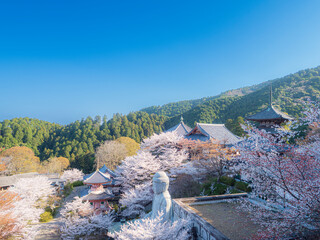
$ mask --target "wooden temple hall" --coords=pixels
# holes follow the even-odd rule
[[[226,128],[224,124],[213,124],[197,123],[195,127],[193,129],[186,125],[183,121],[183,117],[181,117],[181,119],[180,123],[169,129],[165,132],[175,132],[179,135],[182,136],[187,139],[194,140],[207,141],[211,141],[223,144],[229,145],[233,145],[239,142],[240,138],[232,133]]]
[[[89,201],[97,213],[103,212],[112,209],[112,206],[108,203],[113,202],[111,203],[117,202],[120,192],[120,182],[116,179],[117,175],[113,171],[109,169],[105,165],[101,168],[96,170],[95,172],[88,175],[84,176],[84,180],[83,183],[89,187],[81,194],[84,201]]]

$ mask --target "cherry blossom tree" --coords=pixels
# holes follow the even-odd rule
[[[62,219],[63,219],[63,223],[60,230],[62,234],[63,239],[73,239],[77,238],[81,236],[86,236],[103,232],[103,231],[107,231],[113,222],[114,218],[112,212],[95,215],[93,209],[88,201],[83,201],[82,198],[75,197],[73,201],[67,203],[61,211]]]
[[[179,219],[179,221],[171,222],[161,220],[163,214],[159,213],[157,217],[152,219],[148,218],[136,220],[123,225],[122,226],[119,232],[116,232],[112,234],[108,234],[112,237],[117,240],[128,240],[126,239],[135,240],[165,240],[169,239],[184,240],[189,238],[190,223],[190,219]]]
[[[306,237],[306,234],[320,234],[320,142],[319,134],[313,134],[319,125],[319,119],[320,113],[319,106],[314,105],[310,105],[309,109],[305,113],[305,117],[300,119],[292,124],[289,131],[277,129],[277,133],[273,135],[249,125],[245,129],[249,137],[245,139],[239,144],[240,156],[235,162],[235,170],[239,171],[242,177],[251,183],[253,197],[258,197],[265,199],[263,207],[250,206],[249,204],[245,204],[245,208],[250,208],[250,210],[255,212],[254,219],[267,229],[259,236],[263,238],[274,237],[272,238],[294,237],[299,238]],[[309,124],[312,128],[308,138],[303,140],[296,140],[295,144],[289,144],[288,139],[294,137],[299,134],[296,130],[304,124]]]
[[[126,209],[122,212],[122,216],[128,217],[131,216],[137,216],[144,212],[145,208],[145,206],[149,204],[152,199],[153,196],[151,184],[150,182],[145,183],[147,184],[142,184],[138,185],[134,188],[131,188],[125,191],[120,200],[120,204],[123,206],[126,206]]]
[[[61,176],[61,180],[62,179],[66,180],[66,182],[71,183],[79,180],[83,180],[83,177],[84,175],[82,171],[75,168],[74,168],[70,170],[65,170]]]
[[[17,181],[14,186],[9,190],[18,194],[20,200],[14,203],[14,209],[15,213],[20,220],[26,222],[26,221],[37,222],[39,221],[40,214],[43,213],[43,210],[46,205],[46,201],[48,197],[53,194],[55,190],[48,178],[44,176],[37,176],[32,178],[22,178]]]
[[[141,148],[136,155],[126,158],[116,170],[117,174],[120,176],[119,178],[122,182],[124,193],[120,201],[122,205],[128,208],[123,212],[124,216],[137,215],[141,214],[144,210],[145,206],[152,201],[151,182],[153,175],[158,171],[165,171],[168,175],[170,177],[174,176],[179,170],[181,172],[190,170],[190,165],[188,165],[188,157],[187,152],[183,149],[179,143],[181,139],[176,133],[166,132],[158,135],[156,134],[146,140],[141,144]]]
[[[229,166],[230,161],[237,153],[236,149],[224,146],[226,145],[215,142],[195,140],[183,139],[180,143],[184,148],[188,149],[188,153],[192,162],[192,167],[197,169],[199,174],[201,174],[201,176],[208,175],[212,176],[213,174],[219,178],[224,174],[226,170]]]
[[[9,188],[8,192],[17,195],[11,203],[12,206],[2,213],[10,214],[16,221],[15,229],[20,229],[14,235],[15,238],[20,239],[34,239],[36,232],[36,228],[34,225],[30,225],[30,223],[39,223],[40,214],[44,213],[44,208],[47,204],[47,198],[54,193],[55,190],[48,178],[43,176],[38,176],[31,178],[24,178],[20,179],[15,183],[14,187]]]

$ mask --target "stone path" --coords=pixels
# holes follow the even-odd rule
[[[62,206],[57,214],[53,220],[49,222],[45,223],[41,223],[37,224],[38,230],[38,232],[35,238],[35,240],[59,240],[61,239],[60,234],[60,227],[62,223],[61,220],[61,216],[60,212],[63,208],[65,204],[66,203],[72,201],[75,196],[79,196],[81,191],[87,186],[81,186],[79,187],[75,187],[71,194],[64,199],[62,203]]]

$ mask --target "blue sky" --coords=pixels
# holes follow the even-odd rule
[[[107,115],[109,119],[113,113],[119,112],[124,114],[152,105],[160,105],[175,101],[212,96],[227,90],[254,84],[320,65],[320,16],[318,12],[320,1],[316,0],[232,1],[228,0],[212,1],[89,1],[31,1],[11,1],[0,1],[0,120],[18,117],[30,117],[65,124],[88,116]]]

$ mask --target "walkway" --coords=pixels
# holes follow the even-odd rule
[[[63,208],[65,204],[66,203],[72,201],[75,196],[80,196],[80,192],[87,186],[82,186],[78,187],[75,187],[71,194],[64,199],[62,203],[62,206],[57,214],[53,220],[49,222],[45,223],[41,223],[37,224],[39,228],[38,227],[38,232],[35,238],[35,240],[59,240],[61,239],[60,234],[60,226],[62,225],[62,221],[60,212]]]

